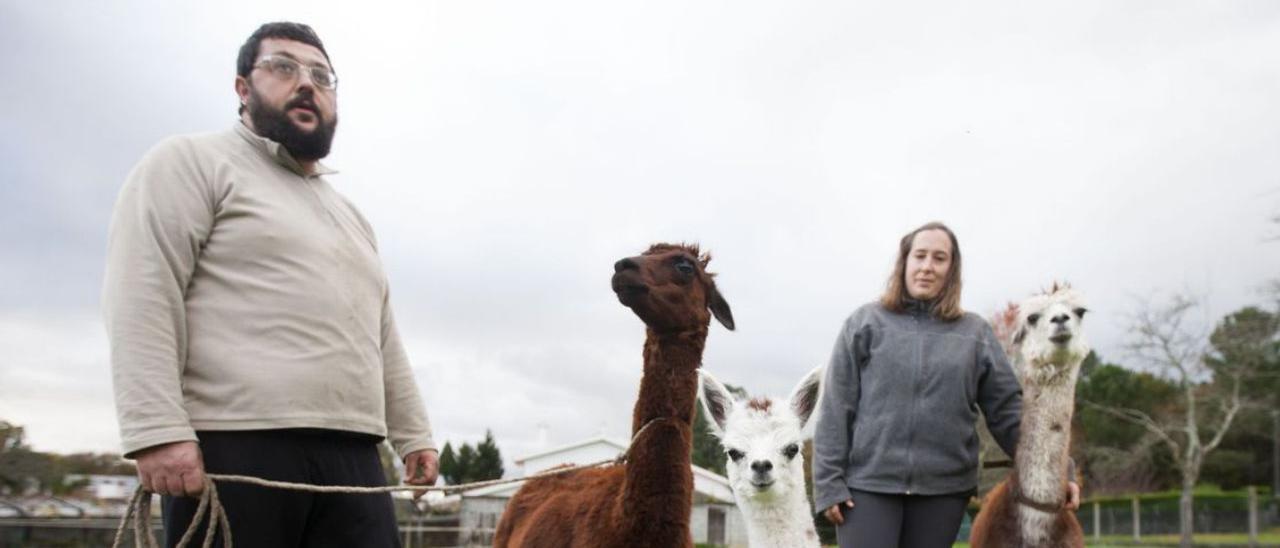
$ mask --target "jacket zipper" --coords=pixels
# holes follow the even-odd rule
[[[906,483],[905,490],[906,495],[912,495],[912,484],[914,468],[914,448],[915,427],[919,395],[920,378],[923,367],[923,338],[921,333],[919,312],[915,311],[912,316],[917,338],[917,355],[912,380],[912,397],[908,431]]]

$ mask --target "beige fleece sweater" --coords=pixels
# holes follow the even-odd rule
[[[109,338],[116,404],[125,455],[163,443],[196,439],[194,430],[243,430],[309,427],[342,430],[387,437],[399,455],[434,447],[429,422],[392,316],[387,285],[369,223],[324,178],[328,169],[307,177],[284,148],[237,123],[229,132],[168,138],[150,150],[131,172],[119,196],[111,223],[102,304]]]

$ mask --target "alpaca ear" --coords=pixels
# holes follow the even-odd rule
[[[732,407],[734,399],[732,394],[718,381],[708,373],[699,370],[699,385],[698,398],[710,420],[710,425],[714,433],[718,436],[723,435],[725,425],[728,413]]]
[[[1026,337],[1027,333],[1026,327],[1022,325],[1015,333],[1012,340],[1012,345],[1020,345]]]
[[[722,296],[714,285],[710,285],[707,298],[708,308],[716,319],[725,327],[730,330],[735,330],[735,325],[729,305]]]
[[[816,408],[821,394],[821,381],[825,373],[825,366],[818,366],[807,374],[793,390],[789,400],[790,408],[800,421],[802,431],[806,430],[813,412]]]

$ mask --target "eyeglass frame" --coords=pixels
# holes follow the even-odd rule
[[[302,73],[303,68],[307,69],[308,77],[313,84],[322,89],[331,91],[336,90],[338,83],[338,76],[331,68],[321,65],[307,64],[289,56],[268,54],[261,57],[253,64],[253,68],[262,68],[274,76],[288,78],[296,81]],[[295,66],[293,76],[279,74],[272,68],[271,62],[285,61]],[[328,87],[324,85],[316,78],[317,73],[327,76],[331,83]]]

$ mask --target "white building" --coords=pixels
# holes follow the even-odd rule
[[[137,476],[131,475],[104,475],[94,474],[90,475],[68,474],[63,480],[65,484],[84,482],[86,491],[94,498],[102,500],[130,500],[139,485],[139,480]]]
[[[693,466],[694,490],[691,528],[695,542],[743,548],[747,545],[746,529],[743,517],[736,507],[727,478],[697,466]],[[472,490],[462,493],[459,528],[463,529],[458,542],[464,546],[491,546],[494,531],[507,502],[524,483],[520,482]],[[627,444],[602,436],[528,455],[514,462],[523,468],[520,476],[527,476],[562,465],[587,464],[617,457],[627,449]]]

